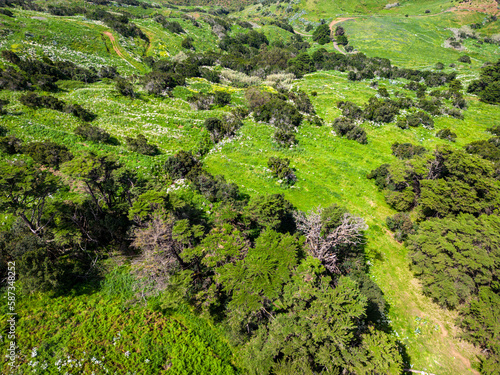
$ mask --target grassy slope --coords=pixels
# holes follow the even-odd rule
[[[91,287],[81,288],[66,296],[53,296],[39,295],[18,299],[16,309],[20,313],[16,326],[16,335],[20,367],[13,371],[4,361],[0,361],[0,373],[5,374],[60,374],[64,373],[93,374],[184,374],[190,369],[196,373],[235,374],[232,365],[233,357],[229,347],[218,330],[186,309],[171,315],[165,315],[146,307],[133,297],[132,286],[133,280],[125,268],[108,276],[101,290],[97,291]],[[2,314],[0,320],[2,331],[7,332],[7,316]],[[0,350],[5,354],[10,341],[0,340]]]
[[[429,148],[444,142],[434,137],[434,132],[420,128],[404,131],[391,124],[380,127],[365,125],[371,142],[365,146],[333,136],[330,126],[319,128],[303,125],[298,135],[300,147],[292,151],[276,150],[271,140],[273,129],[265,125],[246,121],[239,137],[208,156],[206,163],[212,174],[220,173],[243,187],[249,194],[282,192],[299,208],[305,210],[335,202],[348,206],[350,210],[366,218],[369,225],[367,253],[373,264],[371,274],[383,290],[391,306],[389,315],[396,333],[408,348],[414,368],[441,374],[467,373],[467,359],[473,359],[478,351],[454,338],[456,331],[453,325],[454,314],[440,309],[421,294],[419,285],[409,272],[405,249],[393,240],[385,227],[385,217],[394,213],[385,203],[383,196],[365,176],[369,171],[382,163],[392,161],[390,146],[394,141],[419,143]],[[68,82],[62,86],[68,90],[56,95],[64,100],[82,104],[99,115],[96,124],[108,130],[122,142],[120,146],[103,146],[105,150],[117,153],[130,167],[143,167],[165,159],[176,150],[193,148],[200,134],[202,119],[222,113],[223,109],[208,112],[192,111],[183,99],[192,91],[209,91],[214,88],[204,80],[191,80],[189,87],[176,89],[173,98],[159,99],[144,95],[141,99],[132,101],[115,95],[112,84],[105,82],[90,85]],[[438,60],[446,63],[455,62],[460,53],[440,46],[449,33],[444,28],[470,22],[483,18],[473,14],[445,14],[429,17],[401,17],[383,10],[384,16],[347,21],[344,25],[353,45],[369,55],[389,56],[402,66],[430,67]],[[55,17],[17,10],[18,19],[12,20],[0,15],[1,21],[16,31],[3,40],[2,46],[27,51],[29,47],[23,39],[24,32],[30,31],[55,53],[61,53],[67,48],[96,56],[118,67],[122,73],[129,74],[133,69],[112,50],[109,40],[101,39],[102,31],[111,31],[105,26],[72,17]],[[8,98],[12,103],[6,108],[17,115],[3,116],[2,120],[12,132],[25,139],[52,139],[68,145],[76,152],[88,149],[100,150],[101,146],[83,143],[71,133],[78,123],[72,116],[48,110],[29,111],[18,103],[16,94],[0,91],[0,98]],[[352,100],[360,105],[376,92],[366,82],[354,83],[348,81],[345,74],[334,72],[320,72],[308,76],[297,84],[307,92],[315,90],[319,94],[313,101],[320,116],[328,122],[340,114],[335,104],[338,100]],[[436,131],[447,126],[458,134],[457,148],[473,140],[486,138],[485,128],[500,121],[499,109],[472,100],[464,121],[447,118],[436,119]],[[137,24],[153,37],[149,53],[161,56],[178,54],[182,37],[170,35],[149,20],[136,20]],[[299,181],[293,189],[282,190],[271,177],[266,168],[267,157],[278,155],[290,157]],[[123,144],[123,136],[135,134],[139,130],[157,142],[164,154],[153,159],[128,152]],[[467,79],[476,74],[483,61],[496,57],[497,50],[486,47],[472,51],[473,67],[458,66],[458,73]],[[195,39],[195,47],[202,49],[213,45],[213,38],[206,44],[208,26],[202,22],[202,29],[195,28],[188,22],[181,20],[181,24]],[[121,39],[115,35],[127,59],[140,58],[144,47]],[[438,0],[412,6],[417,15],[424,8],[440,9]],[[332,18],[337,15],[320,0],[324,15],[318,12],[317,17]],[[84,63],[86,58],[74,53],[63,55],[78,63]],[[225,88],[232,92],[234,101],[241,102],[242,90]],[[390,82],[381,80],[391,93],[400,88]],[[30,16],[44,16],[48,21],[32,20]],[[373,9],[374,2],[367,1],[366,10]],[[29,25],[27,29],[21,29],[21,23]],[[391,41],[391,49],[387,49],[387,41]],[[51,38],[41,38],[42,32]]]

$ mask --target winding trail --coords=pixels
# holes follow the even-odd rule
[[[329,25],[330,30],[333,35],[334,32],[334,26],[339,23],[342,22],[349,20],[353,20],[356,18],[352,17],[341,17],[343,18],[338,18],[332,21]],[[342,51],[336,41],[333,41],[333,45],[336,50],[342,54],[346,55],[346,52]]]
[[[106,31],[102,33],[104,34],[102,35],[106,35],[110,40],[113,48],[117,55],[130,65],[131,67],[135,68],[135,66],[128,61],[120,50],[119,47],[119,46],[111,32]]]

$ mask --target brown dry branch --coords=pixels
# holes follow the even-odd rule
[[[295,212],[294,216],[298,230],[303,233],[306,238],[306,246],[310,255],[321,260],[327,269],[331,272],[338,272],[337,262],[339,247],[341,245],[357,245],[363,241],[363,233],[368,227],[362,218],[353,215],[349,213],[344,214],[339,225],[335,228],[325,233],[321,218],[323,210],[320,206],[315,210],[311,210],[307,215],[302,212]]]

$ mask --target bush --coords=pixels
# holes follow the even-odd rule
[[[341,36],[336,36],[335,39],[337,43],[337,44],[345,46],[349,43],[346,35],[339,35]]]
[[[408,236],[414,234],[416,229],[416,225],[414,225],[408,214],[402,213],[398,213],[393,216],[386,218],[386,222],[388,227],[391,231],[395,232],[395,239],[399,242],[406,240]]]
[[[296,107],[285,101],[279,98],[275,97],[269,101],[254,110],[254,117],[256,121],[262,121],[278,127],[297,127],[302,123],[303,115],[298,111]]]
[[[6,111],[4,111],[3,107],[8,104],[9,104],[9,101],[8,100],[4,100],[0,99],[0,115],[6,114]],[[1,136],[1,131],[0,134]]]
[[[186,49],[193,50],[195,49],[193,44],[194,40],[192,37],[189,36],[182,40],[181,47]]]
[[[181,86],[185,84],[185,78],[179,74],[172,72],[165,72],[157,70],[152,72],[145,75],[142,79],[143,85],[145,90],[150,94],[158,95],[162,95],[168,92],[177,86]]]
[[[201,170],[201,166],[199,161],[189,152],[181,151],[176,154],[168,158],[165,164],[165,169],[170,178],[174,180],[184,178],[194,179],[200,174]]]
[[[221,91],[219,90],[214,92],[214,104],[221,107],[225,106],[231,103],[231,94],[225,91]]]
[[[80,105],[78,104],[67,104],[64,109],[64,112],[69,113],[70,113],[84,121],[89,122],[94,120],[97,116],[94,114],[88,111]]]
[[[447,128],[448,129],[443,129],[439,130],[436,134],[436,137],[447,140],[452,142],[456,142],[455,141],[457,137],[456,133],[452,132],[451,130]]]
[[[194,110],[210,110],[215,101],[215,95],[211,94],[196,93],[189,97],[187,99],[190,104],[191,108]]]
[[[201,69],[201,74],[202,78],[204,78],[213,83],[220,83],[220,78],[219,74],[215,71],[207,68],[203,69]]]
[[[0,151],[7,154],[11,155],[15,154],[22,153],[22,140],[12,135],[8,135],[10,136],[4,136],[0,137]]]
[[[388,91],[385,87],[382,87],[378,89],[378,93],[381,97],[388,98],[390,97],[390,95]]]
[[[330,31],[328,24],[325,24],[318,26],[314,32],[313,33],[313,40],[317,42],[321,45],[327,44],[327,43],[331,42]]]
[[[135,94],[133,85],[128,81],[122,78],[116,79],[116,81],[115,88],[121,95],[130,97],[131,98],[135,98],[136,94]]]
[[[110,134],[105,131],[105,130],[93,125],[89,124],[83,124],[76,127],[74,133],[79,136],[86,140],[98,143],[105,143],[109,142],[110,138]]]
[[[242,123],[240,119],[234,115],[227,115],[223,120],[216,118],[207,118],[204,123],[205,128],[210,132],[210,137],[213,143],[217,143],[223,139],[224,137],[228,137],[234,135],[237,129],[241,127]]]
[[[159,150],[157,146],[147,142],[147,138],[143,135],[139,134],[135,139],[130,137],[126,137],[127,147],[128,145],[129,150],[145,155],[152,156],[159,154]]]
[[[392,154],[400,159],[409,159],[427,152],[427,150],[422,146],[414,145],[410,143],[396,143],[391,146]]]
[[[471,58],[467,55],[463,55],[457,59],[459,60],[457,61],[469,64],[471,64]]]
[[[354,124],[350,118],[340,117],[335,119],[332,126],[337,134],[341,136],[345,136],[347,139],[354,140],[361,144],[366,144],[368,143],[367,139],[367,135],[364,129]]]
[[[416,195],[411,188],[407,188],[402,191],[390,191],[386,192],[386,200],[388,204],[398,211],[409,211],[414,207]]]
[[[53,142],[48,141],[46,142],[36,142],[30,143],[23,147],[23,151],[27,154],[32,157],[34,161],[42,165],[58,169],[60,164],[70,160],[74,157],[69,151],[67,147],[58,144]]]
[[[438,62],[437,64],[436,62],[435,69],[439,70],[443,70],[444,68],[444,64],[440,62]]]
[[[421,125],[427,128],[434,128],[434,122],[432,118],[425,112],[420,111],[415,113],[407,115],[405,119],[398,119],[397,126],[403,129],[407,129],[410,127],[417,127]]]
[[[196,176],[193,181],[196,189],[207,199],[211,202],[222,202],[226,203],[237,201],[240,197],[240,193],[237,185],[233,183],[227,183],[224,177],[220,175],[214,177],[210,173],[204,172]]]
[[[287,148],[291,147],[292,146],[297,143],[297,141],[295,137],[295,131],[289,128],[283,127],[278,127],[275,131],[274,135],[273,136],[274,140],[281,146]]]
[[[290,161],[289,159],[285,158],[270,157],[268,160],[268,167],[271,171],[275,177],[282,181],[283,184],[288,185],[293,185],[296,181],[296,177],[292,169],[289,167]]]
[[[494,135],[498,136],[499,138],[500,136],[500,125],[497,125],[487,129],[487,131],[488,131]]]

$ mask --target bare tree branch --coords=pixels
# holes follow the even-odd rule
[[[323,209],[319,207],[315,210],[311,210],[307,215],[302,212],[295,212],[294,216],[298,230],[303,233],[306,238],[306,245],[310,255],[321,260],[327,269],[331,272],[338,272],[337,264],[338,254],[338,249],[340,245],[357,245],[363,241],[363,233],[368,227],[362,218],[353,215],[349,213],[344,213],[340,225],[324,234],[322,220],[321,220]]]

